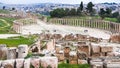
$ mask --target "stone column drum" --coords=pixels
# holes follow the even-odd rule
[[[7,59],[16,59],[16,49],[18,48],[14,47],[12,47],[8,49],[7,54]]]
[[[15,61],[15,65],[16,67],[14,68],[23,68],[24,64],[24,59],[16,59]]]
[[[28,45],[19,45],[18,48],[18,58],[23,58],[27,56],[28,52]]]
[[[7,49],[6,45],[2,44],[0,46],[0,60],[5,59],[6,59],[7,55]]]
[[[14,68],[14,64],[15,60],[6,60],[2,62],[1,68]]]

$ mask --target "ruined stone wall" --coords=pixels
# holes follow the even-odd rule
[[[30,67],[35,68],[42,68],[40,67],[45,68],[47,68],[49,66],[52,68],[57,68],[58,66],[58,61],[57,57],[30,57],[32,58],[24,59],[14,59],[6,60],[2,61],[1,59],[0,64],[0,68],[32,68]]]

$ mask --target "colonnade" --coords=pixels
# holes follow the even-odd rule
[[[99,29],[108,30],[115,33],[120,33],[120,24],[118,23],[107,21],[102,20],[90,19],[50,19],[48,23],[51,24],[65,25],[75,26],[86,27]]]

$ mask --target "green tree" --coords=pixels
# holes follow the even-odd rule
[[[63,8],[58,8],[50,12],[50,16],[53,17],[59,17],[60,18],[65,16],[65,12]]]
[[[119,16],[119,12],[114,12],[112,15],[113,18],[117,18]]]
[[[83,11],[83,2],[81,2],[80,6],[80,10]]]
[[[73,16],[77,15],[76,9],[72,8],[70,11],[70,15]]]
[[[77,12],[76,12],[79,17],[81,15],[81,11],[80,8],[77,8]]]
[[[106,18],[105,17],[105,10],[102,8],[101,7],[99,14],[102,19]]]
[[[112,10],[110,8],[106,8],[106,12],[105,10],[106,14],[106,16],[108,17],[112,16],[111,15]]]
[[[79,7],[78,7],[76,12],[78,16],[80,16],[83,10],[83,3],[82,1]]]
[[[3,10],[7,7],[3,6]]]
[[[70,11],[67,7],[65,10],[65,15],[68,16],[69,16],[69,13]]]
[[[14,6],[12,9],[13,10],[15,10]]]
[[[86,7],[88,13],[92,14],[93,10],[93,8],[94,4],[91,2],[90,1],[87,5],[87,9]]]

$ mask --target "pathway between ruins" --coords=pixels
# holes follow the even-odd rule
[[[78,27],[63,25],[59,25],[47,24],[42,21],[38,20],[37,19],[37,24],[35,25],[36,24],[32,25],[27,25],[22,27],[21,34],[31,34],[29,33],[34,34],[39,34],[46,30],[49,30],[50,33],[59,33],[63,35],[68,34],[72,34],[70,33],[77,34],[81,34],[85,35],[83,34],[87,35],[86,34],[91,36],[99,38],[108,39],[110,38],[110,32],[102,30],[89,28],[82,27]],[[84,32],[84,30],[88,30],[88,32]]]
[[[0,39],[7,39],[8,37],[12,37],[21,36],[19,34],[0,34]]]

